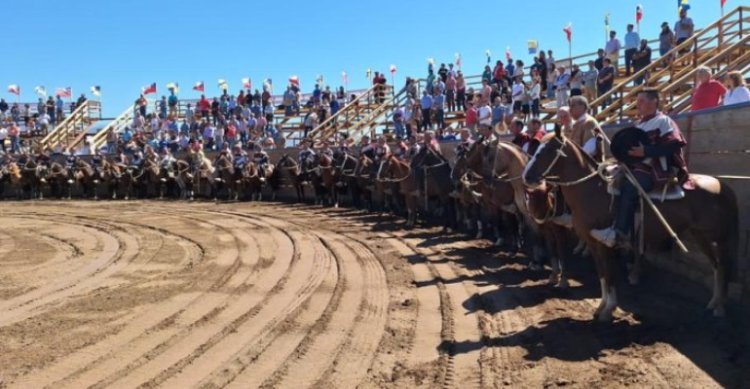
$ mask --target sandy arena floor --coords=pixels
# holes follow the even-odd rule
[[[490,248],[488,242],[441,234],[438,228],[401,229],[402,220],[352,210],[281,204],[236,204],[145,202],[0,202],[0,388],[168,387],[390,388],[439,387],[483,388],[614,387],[747,387],[750,383],[749,317],[735,303],[728,320],[716,321],[703,312],[709,292],[691,283],[649,268],[643,286],[623,288],[622,305],[629,313],[621,312],[611,326],[589,322],[599,291],[591,263],[578,260],[572,266],[572,288],[557,292],[546,285],[546,274],[527,271],[522,260]]]

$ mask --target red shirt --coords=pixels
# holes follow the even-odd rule
[[[210,104],[208,100],[206,99],[202,99],[198,102],[198,106],[201,111],[208,111],[210,108]]]
[[[477,109],[474,107],[472,107],[467,110],[466,115],[466,125],[473,125],[477,123],[478,115]]]
[[[703,83],[694,90],[692,98],[692,111],[703,109],[713,108],[719,106],[721,98],[726,94],[726,88],[721,83],[715,80],[710,80]]]

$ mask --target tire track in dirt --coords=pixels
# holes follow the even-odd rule
[[[215,318],[226,308],[234,293],[251,274],[248,268],[252,268],[252,264],[258,261],[253,255],[240,259],[240,246],[236,235],[215,223],[214,227],[232,238],[229,250],[206,253],[211,258],[204,261],[202,270],[195,275],[204,274],[195,278],[196,282],[188,290],[187,301],[175,304],[167,302],[171,309],[166,312],[172,314],[149,317],[145,321],[158,323],[129,341],[127,348],[108,355],[91,366],[85,367],[83,373],[74,378],[70,376],[67,380],[72,387],[87,385],[103,386],[125,377],[143,371],[143,366],[172,350],[172,358],[182,357],[174,355],[173,345],[185,340],[193,328],[199,327]],[[201,223],[205,221],[194,218],[183,217]],[[206,240],[203,244],[208,245],[212,241]],[[150,374],[159,374],[158,370]]]

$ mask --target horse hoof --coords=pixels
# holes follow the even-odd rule
[[[569,281],[565,278],[561,278],[559,282],[555,285],[555,288],[565,290],[569,288]]]
[[[493,244],[493,247],[501,247],[505,243],[503,239],[502,238],[498,238]]]
[[[551,274],[548,280],[548,285],[556,287],[560,281],[558,275],[553,273],[554,274]]]

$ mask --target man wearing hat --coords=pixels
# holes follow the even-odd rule
[[[267,177],[269,165],[269,157],[267,153],[264,149],[262,143],[256,143],[254,146],[253,161],[258,168],[259,175],[261,176],[261,181],[264,181]]]
[[[361,156],[363,155],[371,159],[375,159],[375,147],[370,142],[370,137],[366,135],[360,139],[359,150],[359,155]]]
[[[247,162],[247,154],[242,148],[240,144],[235,144],[232,149],[232,158],[235,169],[243,169]]]
[[[172,167],[176,160],[169,149],[170,148],[166,148],[161,151],[162,156],[159,165],[162,169],[171,170]]]
[[[385,136],[381,136],[378,138],[377,145],[374,150],[375,160],[377,161],[381,161],[391,155],[391,151],[389,146],[386,142]]]

